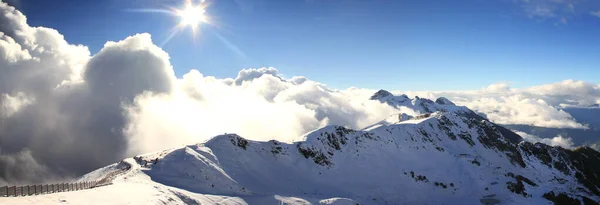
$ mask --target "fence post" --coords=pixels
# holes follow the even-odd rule
[[[9,189],[13,191],[8,193],[10,194],[8,195],[16,197],[17,196],[16,193],[16,186],[9,187]]]
[[[0,194],[3,198],[4,197],[8,195],[8,186],[3,186],[5,187],[0,187],[0,193],[2,194]]]
[[[0,187],[0,192],[2,197],[4,197],[8,195],[8,186],[3,186],[5,187]]]

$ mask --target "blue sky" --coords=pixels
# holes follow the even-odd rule
[[[469,0],[459,1],[433,0],[411,1],[389,0],[207,0],[210,4],[206,11],[216,25],[201,25],[200,34],[193,38],[189,29],[181,32],[161,47],[170,54],[176,74],[180,76],[192,69],[197,69],[204,74],[220,77],[234,77],[241,68],[276,67],[287,77],[299,75],[342,89],[352,86],[365,88],[399,90],[457,90],[476,89],[498,82],[508,82],[514,87],[522,87],[572,79],[600,83],[600,17],[593,15],[600,7],[595,1],[555,0],[531,0],[527,2],[515,0]],[[30,25],[54,28],[61,32],[70,43],[87,45],[94,54],[109,40],[116,41],[136,33],[149,32],[159,46],[168,38],[169,32],[179,21],[176,17],[155,13],[129,12],[133,9],[180,7],[184,0],[104,0],[100,1],[44,0],[9,0],[27,16]]]

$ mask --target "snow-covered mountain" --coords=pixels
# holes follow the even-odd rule
[[[398,108],[403,107],[412,109],[421,115],[413,116],[403,113],[394,113],[387,119],[361,130],[354,130],[339,126],[328,126],[306,133],[304,140],[290,144],[276,141],[260,142],[248,140],[234,134],[216,136],[208,142],[134,157],[98,170],[83,177],[82,180],[97,180],[126,163],[131,168],[113,179],[113,185],[85,191],[91,193],[112,193],[116,189],[129,190],[133,187],[141,193],[129,195],[129,199],[113,198],[113,203],[130,202],[137,197],[146,203],[187,204],[278,204],[282,203],[295,204],[551,204],[555,202],[562,204],[599,204],[600,195],[600,153],[586,147],[569,150],[538,143],[534,144],[523,142],[520,136],[487,120],[465,107],[457,106],[446,98],[440,98],[434,101],[416,97],[412,99],[405,95],[395,96],[381,89],[370,98]]]

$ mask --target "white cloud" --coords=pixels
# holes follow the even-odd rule
[[[148,93],[137,97],[134,104],[126,108],[130,121],[125,132],[131,137],[132,143],[143,146],[135,149],[153,150],[166,145],[153,143],[157,140],[168,138],[167,142],[180,143],[189,143],[202,141],[219,134],[228,133],[236,133],[250,139],[266,141],[272,139],[290,142],[298,139],[305,133],[328,124],[337,124],[359,129],[383,119],[396,111],[392,108],[379,102],[368,100],[368,95],[357,94],[350,90],[342,91],[331,90],[322,84],[305,79],[301,84],[297,84],[297,78],[290,80],[282,79],[271,74],[266,74],[249,81],[245,81],[240,85],[231,85],[210,76],[204,76],[198,71],[194,70],[178,80],[177,87],[173,93],[160,95]],[[239,80],[247,73],[265,69],[248,69],[240,72]]]
[[[236,85],[240,85],[244,82],[253,80],[259,78],[264,75],[268,75],[277,76],[278,71],[276,68],[268,67],[270,68],[266,68],[252,69],[254,68],[249,69],[241,70],[238,74],[237,78],[234,80],[235,84]]]
[[[122,105],[133,103],[133,99],[144,92],[163,93],[170,93],[175,79],[166,53],[153,44],[148,34],[135,35],[119,42],[108,42],[98,54],[92,56],[86,46],[69,44],[57,30],[41,27],[31,27],[27,25],[25,16],[18,11],[0,1],[0,73],[0,147],[2,158],[0,162],[0,178],[12,180],[24,180],[35,181],[46,177],[41,175],[21,173],[21,168],[41,169],[45,167],[63,176],[80,174],[123,157],[128,147],[125,135],[121,132],[127,120],[123,114]],[[19,153],[24,153],[36,160],[24,160]],[[35,169],[30,173],[38,173]],[[45,165],[37,164],[44,161]],[[11,163],[17,161],[23,163]]]
[[[592,11],[591,10],[590,15],[597,17],[599,17],[600,19],[600,10],[596,11]]]
[[[8,94],[1,94],[0,97],[0,118],[6,118],[17,112],[22,108],[32,103],[36,99],[32,99],[24,94],[19,92],[14,96],[12,96]]]
[[[600,143],[598,143],[590,145],[591,148],[596,150],[600,152]]]
[[[600,101],[600,85],[580,81],[566,80],[560,82],[520,89],[512,88],[506,83],[494,84],[480,90],[469,91],[415,92],[411,92],[395,91],[396,94],[403,93],[434,99],[438,97],[446,97],[454,102],[458,105],[463,105],[486,115],[491,120],[497,123],[504,124],[520,124],[556,128],[587,128],[587,125],[579,123],[569,114],[561,109],[565,107],[582,107],[592,105]]]
[[[515,0],[516,4],[521,7],[526,16],[530,18],[539,19],[545,19],[552,20],[556,22],[565,24],[571,19],[575,19],[582,15],[587,15],[588,13],[592,15],[600,14],[600,12],[596,13],[598,8],[600,8],[600,4],[596,1],[572,0]]]
[[[537,136],[514,130],[512,131],[520,135],[524,140],[532,143],[536,143],[538,142],[546,144],[552,146],[558,146],[562,147],[566,149],[572,149],[574,148],[574,144],[572,138],[568,137],[564,137],[559,135],[555,137],[551,138],[541,138]]]

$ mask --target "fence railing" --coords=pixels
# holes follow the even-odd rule
[[[115,171],[103,177],[103,179],[96,181],[90,181],[71,183],[48,184],[40,185],[11,186],[6,186],[0,187],[0,197],[9,197],[28,196],[54,193],[63,192],[75,191],[93,188],[112,184],[112,180],[118,176],[125,173],[132,168],[130,163],[121,160],[120,164],[125,166],[116,171]]]
[[[0,197],[7,197],[28,196],[54,193],[63,192],[74,191],[93,188],[97,186],[99,181],[85,181],[87,182],[67,183],[54,184],[36,185],[12,186],[6,186],[0,187]]]

